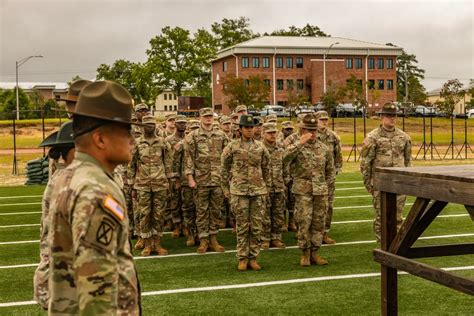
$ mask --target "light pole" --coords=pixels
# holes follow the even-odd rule
[[[326,92],[326,57],[329,51],[334,45],[339,44],[339,42],[334,42],[328,47],[323,56],[323,89],[324,95]]]
[[[44,56],[40,55],[33,55],[24,58],[18,61],[16,61],[16,119],[19,120],[19,96],[18,77],[18,68],[32,58],[41,58]]]

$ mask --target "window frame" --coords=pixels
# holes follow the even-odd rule
[[[377,90],[385,90],[385,80],[383,79],[377,79]]]
[[[363,67],[363,63],[362,58],[355,58],[355,69],[362,69]]]
[[[383,58],[378,58],[377,63],[377,69],[384,69],[385,63]]]
[[[297,79],[297,90],[304,90],[304,79]],[[300,84],[301,82],[301,86]]]
[[[277,84],[277,90],[284,90],[284,80],[282,79],[278,79],[276,80]],[[280,85],[281,82],[281,87]]]
[[[345,68],[348,69],[353,69],[353,59],[351,58],[346,58],[345,61]]]
[[[252,57],[252,68],[259,68],[260,60],[260,58],[258,57]]]
[[[368,70],[369,69],[375,69],[375,60],[372,56],[372,58],[369,57],[367,63]]]
[[[295,60],[296,68],[302,69],[303,67],[304,69],[304,61],[303,57],[296,57]]]
[[[275,57],[275,68],[283,68],[283,57],[279,56]]]
[[[290,69],[293,68],[293,57],[286,57],[286,68]]]
[[[268,57],[262,57],[262,65],[263,67],[261,68],[270,68],[270,58]]]
[[[242,56],[241,59],[241,68],[249,68],[249,57],[247,56]]]

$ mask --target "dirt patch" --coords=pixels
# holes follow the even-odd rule
[[[15,186],[24,185],[26,181],[26,175],[21,175],[17,176],[9,174],[0,174],[0,186]]]
[[[43,133],[41,126],[39,127],[35,126],[37,127],[25,127],[17,128],[16,130],[16,134],[18,135],[27,136],[38,137],[42,137]],[[13,135],[13,128],[11,127],[2,127],[4,128],[0,128],[0,136],[4,136]],[[45,126],[44,132],[47,135],[51,133],[56,130],[57,130],[57,126]]]

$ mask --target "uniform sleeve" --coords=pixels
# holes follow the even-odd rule
[[[407,139],[404,150],[404,161],[405,167],[411,167],[412,152],[411,139],[407,134]]]
[[[335,182],[336,172],[333,155],[328,149],[326,156],[326,158],[325,177],[326,181],[328,185],[329,186],[333,186]]]
[[[222,189],[226,195],[230,192],[230,171],[232,164],[233,160],[232,143],[229,143],[224,149],[222,155],[221,154],[222,185]]]
[[[194,137],[191,136],[194,134],[190,133],[185,139],[184,144],[184,152],[185,174],[186,176],[195,174],[195,155],[196,157],[195,148],[195,144]]]
[[[137,171],[138,162],[139,156],[139,152],[137,144],[135,144],[132,155],[132,159],[127,168],[127,180],[129,185],[133,186],[135,182],[135,179]]]
[[[180,177],[181,165],[183,154],[183,141],[181,141],[175,145],[173,152],[172,172],[172,177],[174,178],[178,178]]]
[[[164,149],[163,147],[164,155],[164,164],[166,177],[169,179],[172,177],[173,173],[173,151],[171,146],[169,142],[168,141],[164,141]]]
[[[334,164],[337,172],[340,172],[342,169],[343,162],[342,151],[342,146],[340,137],[337,135],[335,135],[334,157]]]
[[[267,187],[271,187],[272,183],[271,178],[271,164],[270,160],[271,158],[268,150],[265,146],[261,146],[263,147],[262,160],[262,176],[264,180]]]
[[[368,189],[372,189],[372,180],[371,182],[373,163],[375,158],[376,148],[376,140],[368,136],[364,141],[364,142],[361,153],[361,158],[360,171],[361,171],[365,187]]]
[[[122,234],[123,224],[103,208],[103,196],[99,193],[89,190],[79,195],[73,210],[72,227],[72,233],[74,252],[73,266],[80,310],[82,315],[89,315],[106,314],[111,315],[116,314],[118,302],[118,266],[117,253],[119,245],[119,239]]]
[[[291,144],[286,148],[283,157],[283,162],[288,164],[292,162],[296,157],[298,153],[301,149],[303,145],[298,141],[298,142]]]

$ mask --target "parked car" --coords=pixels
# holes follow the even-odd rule
[[[305,106],[300,106],[296,107],[294,112],[296,115],[309,113],[313,113],[314,111],[315,110],[311,107]]]
[[[326,110],[326,109],[325,105],[321,102],[319,102],[315,104],[313,108],[314,108],[314,112],[320,111],[322,110]]]
[[[474,118],[474,109],[470,109],[467,113],[467,117],[470,118]]]
[[[254,116],[260,116],[260,109],[252,108],[251,107],[247,109],[247,113]]]
[[[432,116],[436,116],[436,109],[432,107],[428,107],[421,105],[417,105],[414,110],[413,115],[417,117],[423,117],[423,116],[427,117]]]
[[[272,114],[277,116],[278,117],[285,117],[289,116],[289,114],[284,106],[276,105],[266,105],[260,112],[260,116],[264,117],[265,116],[270,115]]]
[[[335,111],[336,117],[354,117],[354,115],[357,117],[362,117],[363,113],[361,110],[357,109],[350,103],[346,103],[344,104],[340,104],[335,107]]]

